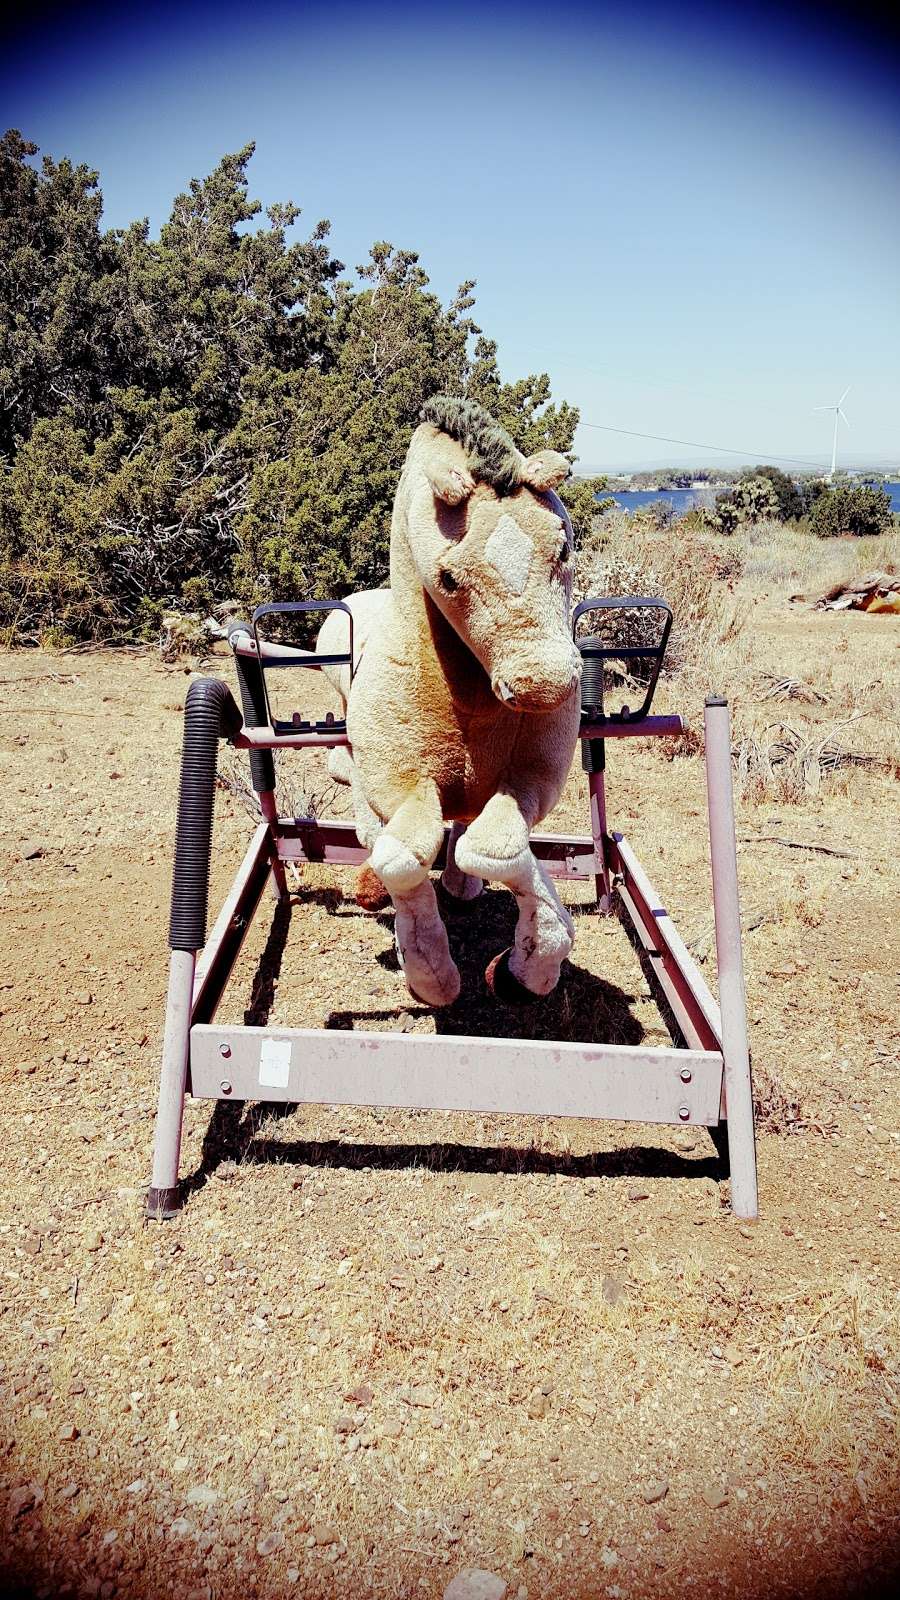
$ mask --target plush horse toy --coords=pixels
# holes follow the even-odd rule
[[[491,961],[486,976],[493,993],[506,1001],[545,995],[554,988],[574,937],[573,923],[529,845],[530,831],[555,805],[568,773],[578,735],[580,658],[570,635],[573,535],[566,510],[553,490],[569,474],[566,458],[549,450],[524,458],[506,432],[473,402],[438,396],[425,405],[402,470],[391,519],[390,591],[371,591],[350,598],[358,667],[349,686],[347,668],[333,677],[345,699],[350,751],[334,751],[331,773],[352,786],[358,836],[371,852],[371,866],[394,902],[397,951],[411,993],[431,1006],[447,1006],[459,996],[460,982],[429,873],[443,840],[445,821],[455,824],[443,889],[465,901],[475,897],[486,879],[509,886],[519,904],[514,946]],[[347,620],[335,611],[320,630],[318,652],[347,650]]]

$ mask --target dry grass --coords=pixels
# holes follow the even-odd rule
[[[737,778],[742,797],[757,804],[773,800],[788,804],[830,790],[852,792],[855,772],[866,768],[893,777],[900,773],[900,723],[897,712],[898,685],[891,671],[860,681],[846,655],[847,638],[835,638],[835,649],[809,663],[816,673],[774,672],[763,663],[753,624],[755,606],[777,595],[784,606],[799,583],[814,596],[830,583],[869,565],[890,569],[900,557],[900,533],[893,531],[876,539],[821,541],[798,529],[771,521],[752,525],[726,539],[680,522],[661,532],[652,520],[617,512],[598,520],[593,534],[579,552],[578,593],[648,593],[665,595],[677,617],[665,663],[673,701],[686,717],[685,735],[658,748],[664,758],[694,755],[701,747],[703,698],[713,692],[725,693],[732,704]],[[792,703],[791,721],[773,723],[756,708],[772,701]]]
[[[867,1480],[876,1475],[893,1449],[889,1435],[875,1457],[860,1442],[859,1425],[864,1407],[896,1429],[900,1420],[900,1369],[897,1358],[900,1347],[900,1308],[857,1278],[842,1279],[833,1278],[816,1299],[802,1298],[785,1313],[778,1340],[772,1338],[755,1363],[769,1393],[769,1425],[774,1446],[781,1458],[794,1463],[814,1461],[818,1467],[832,1465],[852,1475],[863,1507],[867,1502]]]
[[[829,587],[870,569],[893,571],[900,565],[900,530],[894,529],[877,537],[821,540],[796,527],[772,521],[764,521],[747,527],[734,536],[741,552],[744,584],[755,591],[796,593],[812,602]]]

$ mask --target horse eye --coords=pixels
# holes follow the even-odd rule
[[[444,569],[439,572],[438,578],[439,584],[446,592],[452,593],[458,589],[458,581],[448,570]]]

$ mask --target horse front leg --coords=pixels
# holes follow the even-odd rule
[[[568,956],[574,941],[574,922],[557,895],[549,876],[530,850],[529,823],[516,796],[506,791],[494,795],[457,845],[455,862],[466,873],[502,883],[510,889],[518,902],[518,915],[514,946],[491,961],[486,976],[490,989],[499,998],[512,1001],[546,995],[557,985],[562,961]]]
[[[460,975],[450,953],[446,929],[440,916],[435,891],[428,875],[443,839],[443,816],[437,788],[431,780],[423,780],[394,812],[375,841],[370,863],[390,895],[396,910],[395,933],[398,955],[412,996],[432,1006],[450,1005],[459,995]]]

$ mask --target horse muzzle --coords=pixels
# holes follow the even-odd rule
[[[500,672],[492,676],[491,685],[495,697],[510,710],[538,713],[548,713],[559,709],[570,697],[580,681],[580,658],[575,659],[574,652],[572,656],[559,663],[558,671],[511,671],[505,674]]]

